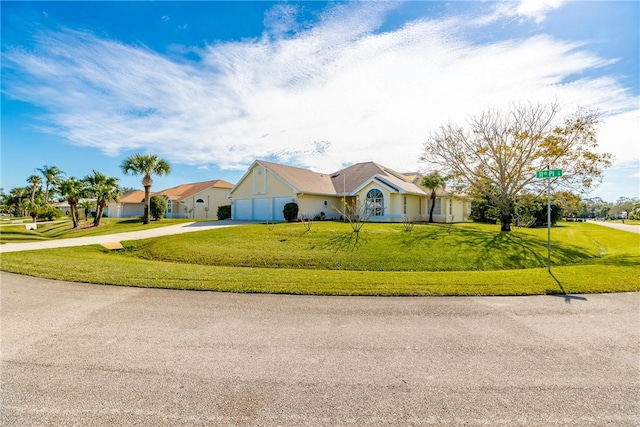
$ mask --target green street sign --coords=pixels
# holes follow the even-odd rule
[[[547,170],[537,171],[536,174],[536,178],[546,178],[561,177],[562,175],[562,170],[558,169],[554,170]]]

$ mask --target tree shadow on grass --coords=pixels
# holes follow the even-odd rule
[[[345,233],[341,233],[330,239],[326,242],[319,246],[323,249],[329,249],[336,253],[340,251],[355,252],[366,242],[366,236],[361,232],[347,232]]]
[[[430,250],[437,251],[444,245],[457,245],[459,257],[467,260],[467,264],[478,270],[513,269],[533,268],[546,266],[547,260],[547,241],[527,234],[521,234],[516,230],[510,232],[488,231],[458,227],[450,227],[439,224],[430,224],[417,231],[407,234],[402,243],[410,250],[417,245]],[[552,242],[552,261],[556,264],[573,264],[593,260],[594,256],[584,248],[564,243]]]

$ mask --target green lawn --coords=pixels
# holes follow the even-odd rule
[[[466,223],[452,226],[416,224],[412,232],[406,232],[402,224],[365,224],[358,242],[350,235],[348,225],[334,222],[316,222],[308,233],[301,224],[249,225],[124,243],[125,251],[110,252],[99,246],[82,247],[3,254],[0,269],[35,276],[105,284],[222,291],[341,295],[511,295],[638,291],[640,287],[637,272],[640,265],[640,236],[588,223],[564,223],[552,229],[552,276],[546,270],[546,229],[518,229],[510,233],[499,233],[497,226]]]
[[[43,223],[37,223],[37,230],[26,230],[25,225],[15,225],[3,224],[0,227],[0,243],[18,243],[78,237],[103,235],[144,230],[146,229],[166,226],[174,224],[189,222],[193,222],[193,220],[185,219],[164,219],[160,221],[152,221],[146,225],[142,224],[142,219],[137,218],[131,219],[109,218],[103,218],[99,227],[92,227],[77,229],[72,229],[72,222],[68,219],[58,221]],[[81,221],[82,226],[86,227],[91,224],[91,221]]]

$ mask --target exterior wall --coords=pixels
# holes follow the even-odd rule
[[[368,192],[373,189],[379,189],[383,195],[384,210],[382,215],[369,217],[369,221],[374,222],[400,222],[403,218],[403,200],[400,194],[390,192],[386,186],[376,182],[370,182],[358,192],[357,196],[363,204],[366,201],[366,197]]]
[[[341,198],[333,196],[309,195],[302,195],[298,197],[297,202],[299,206],[299,216],[308,214],[314,217],[324,211],[326,219],[335,219],[340,218],[341,215],[336,208],[341,209],[342,202]]]
[[[402,219],[406,218],[410,221],[421,221],[425,220],[425,215],[426,197],[409,194],[400,195],[401,205]],[[406,197],[406,212],[404,201]]]
[[[217,188],[213,187],[205,190],[192,196],[186,198],[180,201],[177,211],[173,209],[178,205],[174,202],[172,205],[172,211],[173,217],[177,217],[197,219],[217,219],[217,210],[219,206],[231,204],[227,196],[229,189],[223,188]],[[178,214],[181,216],[176,216]]]
[[[240,199],[251,198],[261,196],[280,197],[293,196],[293,192],[292,188],[283,182],[270,171],[256,164],[245,177],[235,188],[233,194],[233,199]]]
[[[121,218],[142,217],[144,214],[144,203],[109,203],[105,208],[104,213],[113,218]]]
[[[224,204],[232,203],[232,219],[238,220],[283,221],[284,217],[282,211],[285,203],[297,201],[293,189],[270,171],[256,163],[241,182],[237,184],[232,195],[232,200],[227,199]]]
[[[444,223],[459,222],[464,222],[468,219],[469,213],[467,207],[467,201],[465,200],[453,197],[437,197],[441,202],[441,210],[440,214],[434,213],[433,218],[434,222]],[[429,217],[429,210],[425,213],[426,221]],[[430,210],[430,203],[429,208]]]

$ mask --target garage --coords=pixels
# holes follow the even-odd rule
[[[273,220],[271,198],[257,198],[253,199],[238,199],[233,201],[232,215],[234,220],[270,221]],[[280,217],[282,217],[282,213],[280,213]]]
[[[277,221],[283,221],[285,220],[283,212],[284,206],[286,204],[291,202],[293,198],[289,197],[278,197],[274,198],[274,220]]]
[[[253,200],[253,220],[259,220],[261,221],[272,220],[271,209],[271,200],[268,198],[257,198]]]
[[[251,213],[252,215],[251,208],[251,199],[237,199],[239,200],[234,200],[233,205],[233,209],[232,216],[233,214],[233,219],[238,220],[252,220]]]

